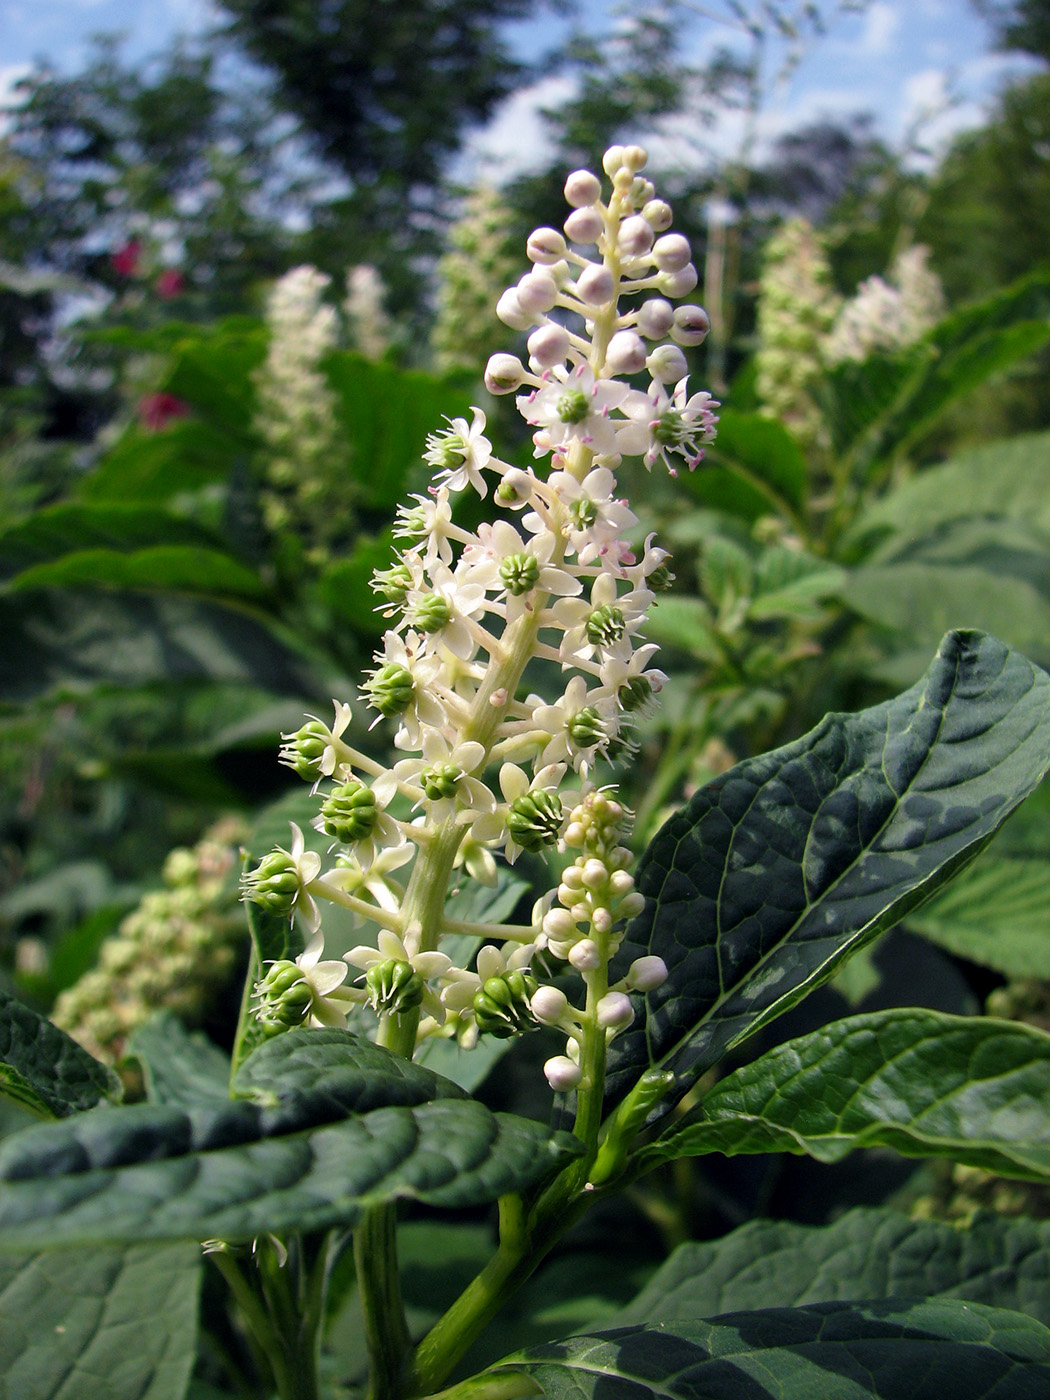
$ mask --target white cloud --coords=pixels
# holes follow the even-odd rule
[[[884,0],[876,0],[865,13],[865,22],[859,43],[864,52],[871,55],[888,53],[895,46],[893,42],[901,26],[900,12]]]
[[[541,170],[552,158],[552,145],[540,113],[542,108],[557,108],[576,93],[576,82],[572,79],[558,76],[545,79],[512,95],[501,104],[492,120],[467,143],[466,161],[474,168],[473,179],[485,179],[500,185],[520,175]]]

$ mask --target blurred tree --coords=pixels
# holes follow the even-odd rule
[[[1050,11],[1045,0],[976,0],[976,8],[994,25],[996,46],[1003,50],[1024,52],[1050,62]]]

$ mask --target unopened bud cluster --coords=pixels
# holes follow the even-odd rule
[[[112,1064],[120,1057],[127,1037],[160,1009],[170,1009],[189,1022],[197,1021],[229,977],[244,937],[243,922],[236,914],[236,884],[233,874],[238,858],[236,843],[245,835],[240,823],[227,820],[217,825],[193,848],[177,848],[168,855],[163,871],[165,888],[145,894],[138,907],[123,919],[116,934],[102,943],[97,966],[58,997],[51,1018],[99,1059]]]
[[[399,555],[373,577],[378,610],[390,624],[359,694],[374,719],[394,722],[396,760],[385,765],[360,749],[350,704],[338,700],[333,722],[312,716],[286,740],[280,757],[319,792],[313,850],[296,829],[289,847],[264,858],[245,880],[245,896],[304,925],[311,939],[294,967],[269,970],[257,987],[259,1015],[268,1024],[343,1024],[355,1004],[416,1025],[417,1035],[454,1034],[467,1046],[485,1034],[504,1038],[550,1023],[534,955],[543,948],[578,971],[589,989],[580,1034],[612,1036],[634,1015],[629,993],[651,986],[660,969],[639,965],[622,985],[608,987],[606,972],[627,920],[641,908],[618,833],[624,814],[613,789],[594,787],[597,768],[630,750],[633,727],[665,682],[644,633],[648,610],[671,580],[667,553],[640,533],[638,519],[618,491],[616,472],[624,456],[696,466],[714,432],[716,405],[707,393],[688,394],[684,349],[703,340],[708,322],[700,306],[673,306],[697,285],[687,241],[670,231],[672,213],[642,174],[645,152],[616,146],[605,157],[611,192],[589,171],[568,177],[565,230],[537,229],[527,241],[531,270],[499,298],[498,314],[512,328],[530,330],[528,367],[512,355],[494,356],[486,378],[496,393],[523,389],[516,406],[532,427],[536,463],[521,468],[496,457],[480,409],[429,436],[423,457],[435,469],[431,487],[401,507],[394,528]],[[456,870],[495,886],[498,863],[558,849],[578,853],[557,891],[538,902],[529,925],[472,924],[447,917],[443,899]],[[327,899],[374,928],[375,940],[324,963],[319,907]],[[471,532],[456,522],[453,497],[467,490],[494,501],[496,516]],[[440,944],[453,933],[485,940],[472,967],[457,966]],[[553,697],[528,688],[550,672],[560,667],[561,687]]]

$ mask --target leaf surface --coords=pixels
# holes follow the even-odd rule
[[[229,1100],[230,1061],[202,1032],[190,1032],[173,1012],[165,1010],[155,1015],[128,1038],[123,1058],[135,1060],[141,1068],[146,1084],[148,1098],[151,1103],[182,1106],[218,1100],[224,1102]]]
[[[646,909],[629,925],[622,960],[648,953],[661,956],[670,971],[667,981],[648,997],[648,1017],[641,1017],[610,1046],[610,1096],[619,1098],[651,1064],[673,1071],[677,1081],[659,1111],[663,1111],[727,1051],[782,1013],[832,974],[846,958],[894,924],[974,857],[1050,766],[1050,677],[993,638],[973,633],[949,633],[924,679],[897,698],[853,715],[829,715],[808,735],[780,749],[741,763],[702,789],[659,832],[642,858],[637,881]]]
[[[1050,868],[1044,860],[994,858],[989,853],[907,918],[907,927],[952,953],[1017,980],[1035,978],[1050,981],[1050,939],[1047,928],[1047,911],[1050,907]]]
[[[64,1032],[17,999],[0,989],[0,1093],[40,1116],[60,1118],[121,1097],[121,1083],[109,1068],[97,1061]]]

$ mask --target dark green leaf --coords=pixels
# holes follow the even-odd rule
[[[608,1323],[613,1326],[711,1316],[750,1308],[795,1306],[819,1302],[900,1297],[952,1297],[1024,1312],[1046,1325],[1050,1324],[1050,1223],[982,1215],[965,1228],[939,1221],[913,1219],[899,1212],[878,1208],[857,1208],[825,1227],[805,1226],[786,1221],[752,1221],[717,1241],[680,1245],[639,1295]]]
[[[182,1400],[197,1354],[197,1315],[201,1268],[199,1248],[179,1243],[162,1247],[129,1246],[79,1249],[0,1257],[0,1393],[8,1400]]]
[[[867,436],[876,432],[897,404],[908,399],[922,381],[924,370],[933,353],[927,345],[921,344],[894,354],[874,354],[859,362],[848,360],[832,369],[815,387],[814,395],[830,428],[833,448],[839,457],[859,451]]]
[[[836,1162],[858,1147],[888,1146],[909,1157],[943,1157],[1005,1176],[1041,1180],[1050,1179],[1050,1035],[1018,1022],[952,1016],[926,1009],[898,1008],[844,1019],[783,1044],[721,1080],[689,1119],[641,1152],[642,1159],[656,1162],[665,1158],[715,1151],[727,1154],[783,1151],[809,1154],[824,1162]]]
[[[579,1153],[578,1140],[513,1115],[495,1115],[475,1101],[444,1100],[405,1107],[404,1096],[418,1094],[417,1079],[386,1074],[372,1096],[395,1090],[403,1102],[332,1122],[353,1089],[353,1071],[345,1079],[326,1073],[323,1088],[300,1096],[287,1090],[273,1109],[249,1101],[186,1109],[148,1105],[96,1111],[10,1136],[0,1146],[0,1249],[20,1250],[109,1241],[223,1238],[235,1240],[291,1229],[310,1231],[354,1223],[363,1207],[407,1197],[440,1207],[473,1207],[537,1185]]]
[[[48,587],[99,588],[178,592],[185,594],[261,598],[268,592],[254,572],[219,550],[183,545],[159,545],[133,552],[99,549],[73,551],[58,559],[27,568],[8,583],[8,591]]]
[[[6,579],[34,566],[55,561],[70,553],[95,550],[132,552],[160,545],[182,545],[214,550],[221,542],[197,524],[182,517],[148,506],[108,503],[100,505],[64,503],[39,510],[0,533],[0,578]]]
[[[120,1097],[121,1083],[108,1068],[97,1061],[60,1029],[0,989],[0,1092],[40,1116],[60,1118]]]
[[[804,454],[795,439],[777,420],[755,413],[743,413],[733,409],[723,409],[720,414],[717,439],[707,450],[711,464],[738,478],[742,485],[762,498],[765,514],[773,507],[801,507],[805,499],[807,487],[807,469]],[[692,495],[695,482],[700,489],[710,469],[707,464],[687,483]]]
[[[610,1092],[619,1098],[652,1063],[677,1075],[669,1104],[723,1055],[831,976],[847,956],[896,923],[973,857],[1050,766],[1050,677],[994,639],[971,633],[949,633],[925,678],[902,696],[854,715],[829,715],[811,733],[779,750],[743,762],[700,791],[658,834],[642,858],[637,881],[647,908],[629,927],[625,958],[645,952],[663,957],[671,975],[648,999],[650,1013],[616,1039],[610,1051]]]
[[[123,1058],[135,1060],[141,1068],[150,1102],[186,1107],[204,1102],[229,1100],[230,1060],[203,1033],[188,1031],[176,1015],[169,1011],[161,1011],[133,1033],[127,1042]]]
[[[1050,1388],[1050,1330],[1021,1314],[948,1299],[921,1301],[898,1300],[860,1304],[838,1303],[730,1314],[710,1322],[682,1321],[569,1338],[506,1359],[494,1373],[524,1372],[549,1400],[716,1400],[930,1400],[1037,1400]]]
[[[1047,911],[1050,907],[1050,866],[1044,861],[984,857],[909,918],[906,926],[957,955],[997,971],[1012,979],[1037,978],[1050,981],[1050,940],[1047,936]]]
[[[224,434],[212,425],[193,419],[175,421],[162,431],[153,433],[137,428],[129,429],[79,486],[79,497],[84,502],[163,502],[228,479],[237,456],[244,448],[240,438]]]
[[[225,432],[248,447],[252,447],[251,426],[255,414],[256,398],[252,375],[266,358],[267,330],[261,324],[227,321],[202,332],[196,325],[172,347],[173,363],[165,383],[165,389],[189,404],[194,413],[205,419],[211,429]]]

